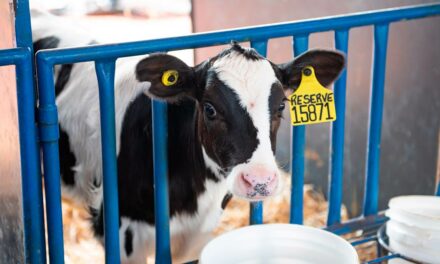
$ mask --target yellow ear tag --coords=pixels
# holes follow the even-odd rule
[[[175,84],[177,82],[179,75],[179,73],[175,70],[168,70],[164,72],[162,76],[162,81],[163,85],[167,86],[171,86]]]
[[[307,66],[302,71],[302,75],[301,82],[297,90],[293,94],[288,97],[290,107],[291,121],[293,126],[320,123],[334,121],[336,120],[336,115],[334,99],[334,95],[332,91],[322,86],[316,78],[313,67]]]

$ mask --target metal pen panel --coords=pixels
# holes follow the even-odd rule
[[[363,214],[366,216],[378,213],[379,175],[380,149],[382,119],[384,96],[384,91],[386,63],[388,32],[389,24],[380,24],[374,26],[374,48],[372,82],[370,101],[369,130],[367,149],[366,176]]]
[[[263,202],[259,201],[261,202],[251,202],[250,205],[250,223],[251,225],[256,224],[262,224],[263,222]],[[265,57],[266,57],[267,53],[267,40],[263,41],[251,41],[251,47],[255,49],[258,53]]]
[[[14,49],[0,50],[0,66],[11,65],[15,65],[16,69],[17,97],[19,132],[22,186],[23,212],[25,255],[27,263],[46,263],[44,225],[42,195],[42,184],[40,170],[39,150],[37,140],[37,129],[35,121],[33,74],[31,51],[27,48],[18,48]]]
[[[152,107],[153,137],[153,154],[154,176],[155,214],[156,236],[156,263],[171,263],[170,240],[169,211],[168,173],[168,128],[167,107],[167,103],[153,100]]]
[[[83,47],[60,49],[56,49],[43,51],[41,55],[55,64],[82,62],[110,58],[141,55],[161,51],[166,51],[213,46],[229,43],[232,39],[240,42],[247,41],[258,41],[281,37],[306,35],[312,33],[370,25],[395,21],[412,19],[437,15],[440,15],[440,4],[426,4],[428,5],[411,6],[403,8],[394,8],[386,9],[375,12],[368,12],[299,21],[274,24],[228,30],[200,33],[177,37],[114,44],[100,45],[96,45],[89,47]]]
[[[331,133],[330,160],[329,165],[330,163],[329,196],[329,205],[327,221],[327,225],[331,225],[340,222],[341,218],[342,193],[343,189],[343,172],[344,150],[345,118],[346,96],[346,88],[347,70],[344,69],[334,86],[334,95],[337,120],[331,125]],[[348,28],[344,30],[335,31],[335,45],[336,49],[348,55],[348,43],[349,35]]]
[[[291,148],[291,172],[292,183],[291,200],[290,219],[290,223],[297,224],[303,224],[303,196],[304,176],[305,158],[304,154],[305,152],[306,134],[305,125],[292,127]],[[293,37],[293,44],[294,56],[298,56],[308,50],[308,35],[302,35]]]
[[[107,264],[120,263],[119,230],[118,188],[116,148],[115,115],[114,89],[115,69],[115,59],[107,59],[109,60],[95,62],[95,68],[99,86],[99,94],[101,129],[102,165],[103,178],[104,212],[104,224],[105,258]]]
[[[43,151],[44,178],[46,202],[47,228],[48,233],[49,255],[50,263],[64,263],[63,230],[62,222],[61,199],[60,173],[59,150],[58,146],[59,132],[57,108],[55,104],[55,94],[53,70],[53,65],[38,61],[38,70],[39,104],[39,123],[40,139]]]

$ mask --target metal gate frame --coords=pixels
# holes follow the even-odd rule
[[[341,224],[340,213],[342,199],[346,80],[346,69],[334,85],[337,114],[338,118],[332,125],[332,130],[329,195],[329,211],[326,229],[338,234],[343,234],[380,225],[388,219],[378,212],[380,141],[384,93],[385,69],[389,24],[398,21],[440,15],[440,4],[423,5],[388,9],[339,16],[196,34],[187,36],[125,43],[39,51],[36,56],[38,74],[39,100],[38,118],[39,138],[43,151],[47,225],[50,263],[64,263],[58,142],[59,135],[57,109],[55,101],[53,70],[55,65],[90,61],[94,61],[99,85],[100,108],[107,111],[101,111],[102,154],[103,158],[105,242],[106,263],[119,263],[119,236],[115,133],[114,92],[114,80],[115,62],[118,58],[145,54],[226,44],[233,40],[248,43],[265,57],[269,38],[292,37],[294,54],[298,55],[306,51],[310,34],[326,31],[335,31],[335,48],[347,54],[350,28],[372,25],[374,29],[374,43],[367,154],[367,164],[363,216]],[[38,150],[34,116],[34,102],[31,48],[28,35],[17,30],[17,39],[23,39],[25,48],[0,51],[0,65],[15,64],[17,72],[23,188],[24,218],[27,263],[45,263],[44,228],[40,179]],[[153,100],[152,108],[156,223],[156,263],[171,263],[169,221],[167,150],[166,132],[167,128],[167,104]],[[292,128],[292,183],[290,223],[303,224],[303,204],[305,125]],[[263,223],[262,202],[251,203],[251,224]],[[368,262],[375,263],[400,256],[394,253]],[[371,236],[351,243],[356,245],[377,239]],[[24,27],[29,26],[29,13],[24,16]],[[17,5],[27,5],[27,1],[18,1]],[[30,12],[27,6],[20,12]],[[440,186],[436,193],[440,195]]]

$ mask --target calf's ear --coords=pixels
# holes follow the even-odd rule
[[[159,53],[157,54],[153,54],[145,58],[138,63],[135,71],[137,80],[141,82],[147,82],[151,83],[147,93],[152,97],[170,102],[174,102],[184,97],[194,97],[197,88],[195,71],[185,63],[176,57],[166,54]]]
[[[326,86],[330,85],[334,81],[335,81],[345,66],[345,56],[340,52],[324,50],[310,50],[295,58],[292,61],[275,66],[277,75],[286,90],[294,91],[299,86],[302,74],[301,73],[303,68],[307,66],[311,66],[314,68],[316,76],[321,85]]]

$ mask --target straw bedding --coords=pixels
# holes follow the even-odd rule
[[[102,247],[98,241],[94,239],[92,231],[89,227],[88,214],[84,209],[70,201],[63,199],[63,217],[64,227],[65,255],[66,263],[82,264],[83,263],[104,263],[104,252]],[[309,226],[320,227],[325,225],[327,214],[327,203],[323,195],[313,190],[313,186],[309,185],[305,185],[304,190],[304,224]],[[233,198],[229,203],[223,215],[221,222],[214,232],[215,236],[249,224],[249,203],[238,199]],[[281,195],[268,200],[264,204],[264,223],[287,223],[289,217],[290,185],[287,176],[284,176],[285,188]],[[373,247],[369,246],[360,250],[361,259],[365,259],[371,257]],[[341,216],[343,220],[348,219],[347,210],[343,207],[341,211]]]

